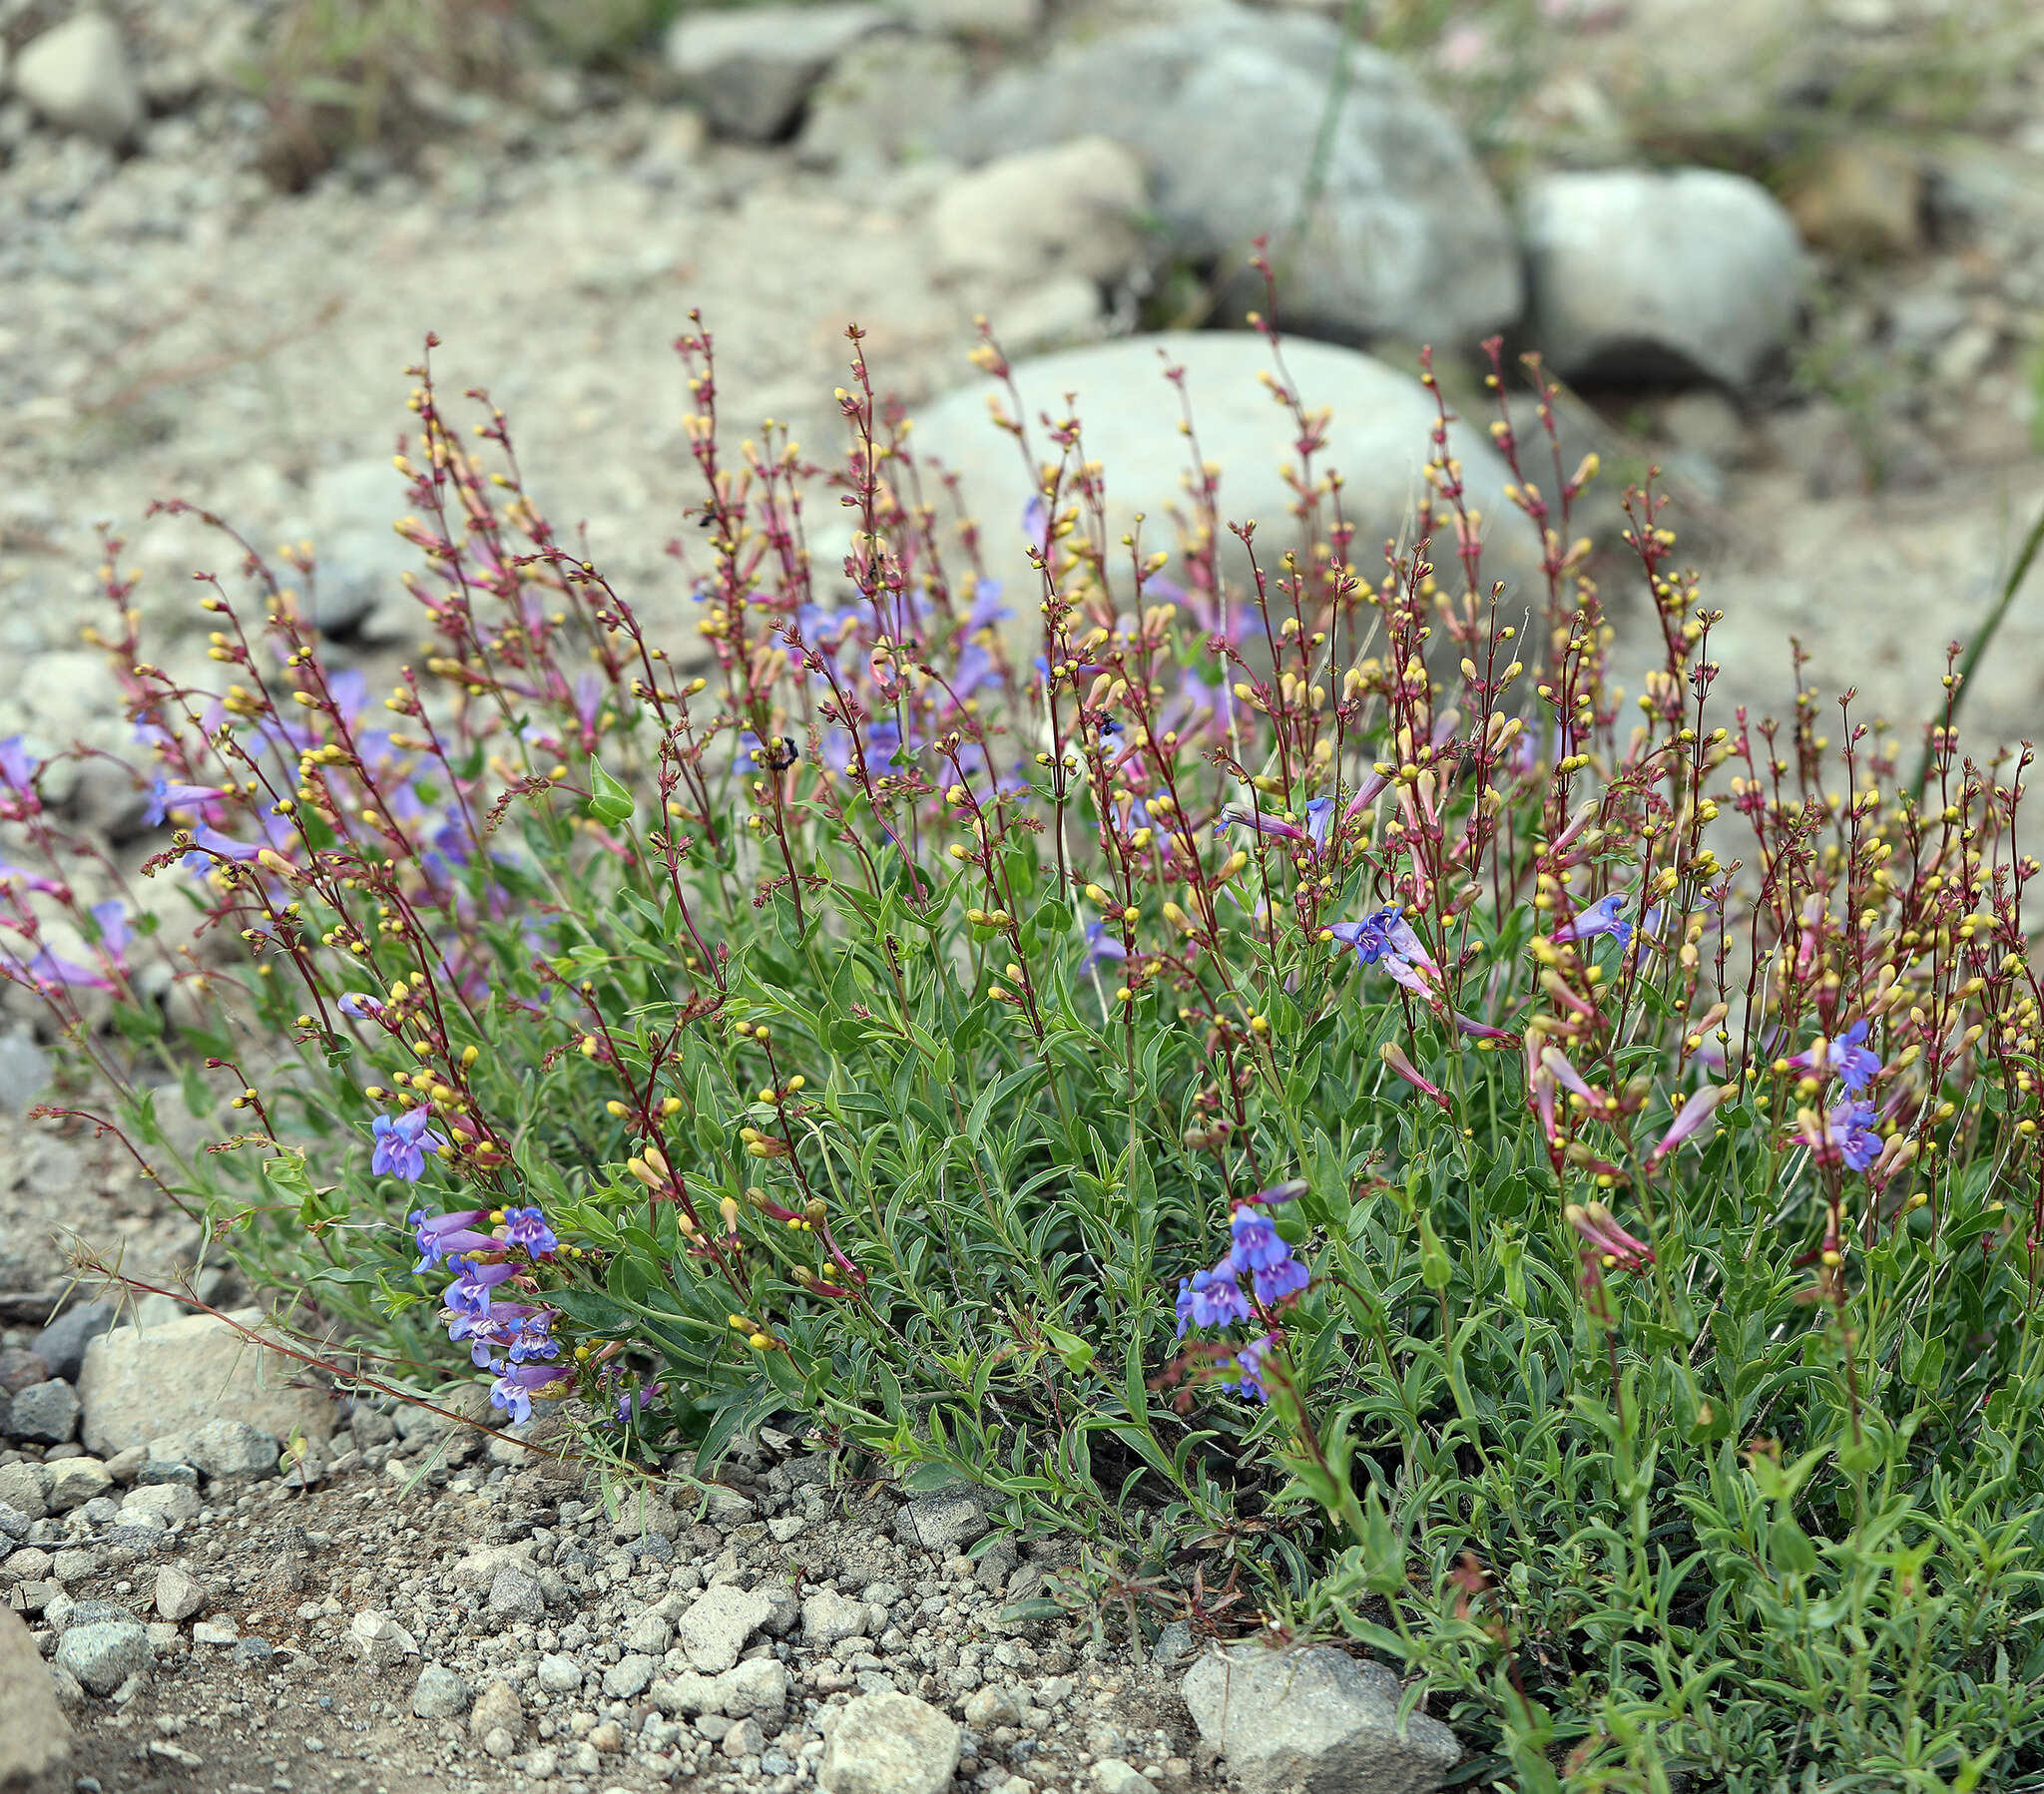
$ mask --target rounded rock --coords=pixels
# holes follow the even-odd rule
[[[84,12],[33,39],[20,53],[13,72],[14,89],[48,122],[62,129],[78,131],[112,147],[126,140],[143,121],[144,103],[118,25],[102,13]]]
[[[1522,224],[1532,283],[1533,343],[1564,379],[1630,381],[1701,376],[1735,389],[1747,387],[1784,352],[1796,326],[1805,271],[1803,249],[1789,214],[1757,182],[1721,171],[1693,168],[1670,171],[1616,170],[1551,174],[1532,185],[1525,198]]]
[[[467,1685],[454,1671],[439,1663],[428,1663],[421,1668],[412,1697],[412,1712],[418,1719],[443,1720],[458,1717],[468,1709],[469,1691]]]

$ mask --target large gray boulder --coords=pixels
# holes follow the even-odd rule
[[[203,1314],[149,1327],[122,1326],[88,1343],[77,1389],[84,1409],[82,1436],[88,1451],[107,1456],[173,1432],[192,1435],[215,1419],[229,1418],[281,1440],[298,1433],[322,1443],[333,1433],[336,1409],[322,1390],[297,1386],[301,1368],[289,1358],[269,1353],[221,1319]],[[250,1308],[233,1317],[247,1327],[259,1327],[260,1312]]]
[[[1462,1757],[1461,1745],[1448,1727],[1419,1712],[1399,1724],[1400,1683],[1385,1665],[1360,1661],[1329,1645],[1284,1651],[1251,1644],[1202,1656],[1185,1678],[1183,1696],[1203,1739],[1224,1750],[1234,1784],[1246,1794],[1431,1794]]]
[[[1171,332],[1122,339],[1018,362],[1012,368],[1036,456],[1054,455],[1037,414],[1066,415],[1065,394],[1074,394],[1086,458],[1103,464],[1111,543],[1142,513],[1145,548],[1175,549],[1171,512],[1192,512],[1186,491],[1192,452],[1180,428],[1180,394],[1162,370],[1182,366],[1202,455],[1218,465],[1224,570],[1238,581],[1247,579],[1248,559],[1227,524],[1256,520],[1258,559],[1270,571],[1297,538],[1281,468],[1297,461],[1295,424],[1260,379],[1276,366],[1266,339],[1251,333]],[[1383,539],[1409,540],[1436,413],[1433,397],[1411,376],[1356,350],[1305,340],[1283,342],[1283,360],[1306,408],[1331,407],[1325,447],[1314,457],[1315,472],[1340,472],[1344,515],[1359,526],[1353,555],[1368,576],[1377,570]],[[979,526],[988,571],[1015,591],[1033,590],[1020,518],[1034,492],[1013,439],[989,422],[988,399],[1001,389],[975,380],[916,412],[913,450],[958,472],[963,505]],[[1509,472],[1473,420],[1451,426],[1450,441],[1485,534],[1484,574],[1510,581],[1512,606],[1537,597],[1539,553],[1531,526],[1503,496]],[[1437,533],[1433,557],[1444,589],[1459,590],[1461,573],[1446,524]],[[1033,601],[1010,598],[1011,609],[1033,613]],[[838,561],[818,552],[818,567],[834,569]]]
[[[1532,339],[1555,371],[1570,380],[1702,377],[1738,389],[1749,385],[1785,350],[1796,326],[1805,272],[1805,257],[1793,221],[1764,188],[1740,175],[1697,168],[1664,172],[1625,170],[1552,174],[1531,185],[1523,203],[1523,225],[1532,290]]]
[[[1303,15],[1274,16],[1220,4],[1162,24],[1069,45],[1047,60],[1004,73],[944,127],[939,146],[973,164],[1093,133],[1113,138],[1134,151],[1150,174],[1155,207],[1172,253],[1215,264],[1232,283],[1257,236],[1269,234],[1278,261],[1280,315],[1309,329],[1350,339],[1387,333],[1446,345],[1474,340],[1516,318],[1522,297],[1519,259],[1506,212],[1453,121],[1398,61],[1365,45],[1347,44],[1332,21]],[[1334,67],[1346,56],[1347,81],[1317,194],[1297,233]],[[1259,287],[1230,285],[1227,304],[1262,298]]]
[[[59,1704],[54,1681],[22,1617],[9,1607],[0,1606],[0,1787],[30,1786],[65,1760],[71,1751],[72,1731]]]

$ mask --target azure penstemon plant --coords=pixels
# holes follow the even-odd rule
[[[668,649],[543,520],[485,395],[478,450],[460,440],[421,362],[406,452],[425,650],[375,711],[304,622],[310,561],[278,572],[234,538],[254,598],[210,584],[221,684],[146,663],[126,586],[109,574],[112,652],[172,838],[150,867],[197,901],[200,934],[176,947],[130,894],[108,913],[19,743],[0,748],[0,801],[28,866],[7,876],[8,971],[115,1087],[123,1132],[253,1271],[430,1383],[481,1370],[507,1422],[568,1394],[619,1463],[688,1443],[706,1472],[735,1435],[770,1419],[986,1489],[1017,1525],[1057,1520],[1140,1556],[1154,1515],[1186,1565],[1224,1556],[1275,1625],[1340,1631],[1403,1661],[1519,1786],[1656,1786],[1677,1766],[1757,1789],[1839,1766],[1911,1787],[2039,1750],[2035,1253],[2044,1218],[2032,971],[2015,823],[2029,750],[1976,763],[1937,725],[1930,800],[1898,788],[1895,740],[1841,705],[1833,742],[1800,678],[1787,724],[1719,711],[1707,610],[1649,487],[1624,502],[1665,651],[1628,725],[1605,668],[1611,637],[1573,512],[1596,467],[1563,460],[1537,361],[1532,443],[1521,442],[1493,350],[1491,433],[1541,547],[1534,603],[1489,581],[1443,404],[1413,538],[1362,544],[1274,332],[1270,388],[1296,442],[1284,539],[1227,521],[1187,395],[1188,502],[1170,540],[1114,539],[1078,418],[1025,416],[990,335],[978,353],[1039,494],[1018,519],[966,519],[851,345],[846,465],[830,473],[772,427],[728,455],[710,333],[683,336],[699,496],[674,547],[699,640]],[[254,1124],[220,1151],[178,1161],[153,1110],[157,1066],[209,1108],[191,1051],[227,1072]],[[818,566],[818,505],[851,523],[842,562]]]

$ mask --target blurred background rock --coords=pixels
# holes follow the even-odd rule
[[[390,453],[405,421],[403,368],[433,328],[444,390],[481,382],[508,411],[533,490],[659,629],[687,631],[686,580],[663,551],[693,490],[672,340],[698,305],[718,338],[724,415],[742,434],[774,415],[819,459],[835,454],[846,321],[864,325],[874,373],[971,459],[974,314],[986,311],[1011,355],[1073,351],[1103,406],[1156,378],[1158,330],[1242,331],[1250,238],[1271,233],[1286,327],[1329,345],[1324,381],[1359,405],[1430,342],[1484,468],[1475,342],[1495,330],[1564,379],[1566,451],[1598,450],[1607,468],[1584,522],[1613,542],[1620,484],[1660,465],[1687,556],[1709,573],[1730,692],[1785,711],[1789,633],[1810,649],[1817,683],[1858,682],[1868,710],[1912,720],[1935,700],[1944,643],[1976,624],[2044,490],[2044,9],[2021,0],[918,0],[678,6],[674,0],[0,0],[0,734],[124,747],[110,680],[77,636],[91,609],[97,521],[117,526],[161,663],[204,665],[190,574],[237,560],[189,521],[146,520],[149,500],[178,494],[223,511],[262,547],[312,541],[321,621],[379,674],[412,646]],[[1231,490],[1266,504],[1285,431],[1242,392],[1269,357],[1246,337],[1205,354],[1192,396]],[[2044,593],[2018,607],[1971,699],[1978,735],[2034,733],[2044,701]],[[1378,530],[1395,531],[1425,443],[1382,427],[1388,404],[1336,437]],[[1123,501],[1160,519],[1179,494],[1176,442],[1109,469]],[[995,573],[1022,575],[1005,473],[975,484]],[[133,817],[106,779],[78,779],[73,814],[118,837]],[[1605,587],[1627,656],[1644,607],[1615,558]]]

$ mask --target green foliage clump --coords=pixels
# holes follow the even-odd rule
[[[1595,463],[1534,478],[1503,397],[1492,430],[1543,550],[1544,589],[1506,594],[1485,578],[1443,404],[1414,538],[1400,553],[1360,541],[1273,336],[1273,394],[1296,426],[1295,512],[1278,531],[1230,530],[1214,474],[1195,459],[1174,540],[1115,539],[1079,420],[1006,417],[1041,485],[1024,519],[965,524],[854,356],[843,467],[817,468],[773,430],[727,455],[709,334],[685,336],[699,493],[676,551],[701,619],[690,653],[649,640],[631,603],[560,543],[524,488],[500,412],[471,450],[415,368],[414,589],[434,642],[379,709],[311,635],[290,579],[250,555],[253,598],[212,588],[219,683],[185,683],[147,663],[120,583],[110,640],[175,837],[156,865],[198,899],[194,942],[74,893],[31,766],[7,760],[8,823],[49,876],[10,886],[22,948],[4,961],[115,1087],[127,1135],[256,1276],[437,1384],[482,1362],[507,1421],[567,1394],[591,1404],[593,1447],[622,1469],[685,1443],[707,1473],[734,1438],[768,1421],[892,1460],[917,1484],[970,1478],[1016,1527],[1076,1527],[1090,1554],[1066,1596],[1138,1631],[1180,1614],[1207,1636],[1255,1623],[1345,1636],[1420,1675],[1499,1786],[1664,1789],[2011,1788],[2044,1771],[2036,1297],[2038,1012],[2016,821],[2029,753],[1963,758],[1947,707],[1913,787],[1894,739],[1802,690],[1781,726],[1717,701],[1708,610],[1649,490],[1623,501],[1666,656],[1631,708],[1605,676],[1611,633],[1571,520]],[[223,1150],[175,1163],[153,1108],[165,1066],[208,1108],[195,1050],[229,1074],[248,1126]],[[69,904],[80,946],[41,934]]]

